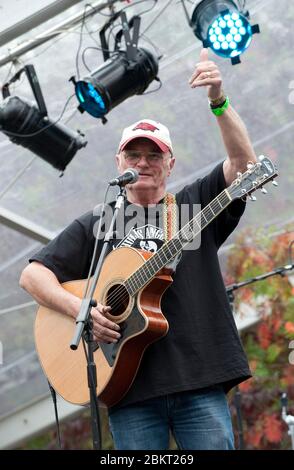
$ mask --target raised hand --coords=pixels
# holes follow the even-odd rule
[[[200,53],[200,61],[196,65],[195,69],[189,81],[191,88],[201,87],[205,86],[207,89],[208,98],[212,100],[219,98],[222,94],[222,77],[219,69],[216,64],[212,61],[208,59],[208,48],[203,48]]]

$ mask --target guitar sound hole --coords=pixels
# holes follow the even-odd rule
[[[107,299],[106,305],[110,306],[111,307],[111,311],[110,313],[114,316],[119,316],[124,313],[129,303],[129,295],[126,289],[123,285],[119,284],[117,284],[112,286],[109,290],[107,294],[106,301]]]

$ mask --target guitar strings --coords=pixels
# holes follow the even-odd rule
[[[114,291],[108,299],[114,309],[120,305],[123,302],[128,300],[129,294],[126,290],[126,286],[122,283],[118,288],[114,290]],[[212,203],[219,202],[223,202],[221,199],[225,200],[224,197],[226,195],[221,193],[222,198],[216,198],[206,207],[198,214],[194,217],[201,220],[202,214],[206,220],[205,215],[209,215],[208,210],[211,210]],[[146,269],[146,263],[138,269],[133,275],[128,278],[130,279],[134,274],[136,278],[137,276],[137,280],[141,281],[139,272],[140,268]],[[191,221],[183,227],[179,232],[183,232],[188,228]],[[151,257],[149,260],[151,265],[153,260]],[[166,249],[166,243],[161,249]],[[225,208],[221,205],[222,209]],[[212,211],[215,217],[213,209]],[[134,282],[136,282],[135,280],[134,278]],[[215,200],[218,199],[218,201]]]
[[[111,304],[111,308],[114,309],[121,305],[123,302],[128,300],[129,294],[126,288],[125,284],[120,284],[112,293],[107,300]],[[205,214],[209,215],[208,211],[212,211],[215,219],[216,215],[212,209],[212,205],[215,203],[220,203],[227,202],[227,195],[225,190],[218,196],[208,205],[184,226],[178,233],[184,233],[189,226],[192,220],[196,220],[200,218],[200,224],[202,215],[203,215],[206,220]],[[142,275],[137,272],[141,269],[148,269],[148,264],[152,265],[153,257],[150,257],[148,261],[137,269],[129,278],[137,277],[137,281],[144,279]],[[166,242],[160,249],[157,253],[157,256],[161,252],[163,252],[166,247],[168,242]],[[219,213],[227,207],[221,205],[222,210]],[[197,234],[192,236],[194,238]],[[177,236],[175,234],[174,240]],[[136,282],[135,278],[133,282]],[[142,279],[139,278],[142,277]]]
[[[230,200],[228,201],[226,194],[221,193],[222,198],[220,197],[215,198],[214,200],[192,219],[176,234],[173,240],[180,239],[179,234],[184,235],[186,241],[188,239],[187,243],[190,241],[188,236],[192,235],[191,234],[191,222],[195,220],[200,228],[200,231],[193,235],[192,239],[206,227],[203,226],[201,229],[202,216],[205,220],[204,225],[206,226],[212,221],[207,219],[204,215],[211,216],[212,211],[214,219],[216,215],[219,215],[214,212],[213,208],[219,210],[219,205],[221,206],[221,210],[219,213],[226,207],[221,204],[226,200],[228,206]],[[154,263],[157,271],[156,261],[156,257],[152,257],[142,266],[129,277],[129,281],[130,280],[136,284],[136,281],[141,281],[140,276],[140,269],[144,270],[148,270],[148,264],[151,268]],[[155,254],[160,256],[160,251],[164,252],[167,248],[170,252],[168,256],[172,255],[172,259],[177,255],[182,248],[178,249],[176,247],[177,252],[172,254],[167,245],[171,240],[164,245],[163,245],[161,249]],[[214,204],[218,203],[218,207]],[[201,224],[199,226],[198,220]],[[160,267],[157,272],[161,269]],[[226,196],[226,199],[223,197]]]
[[[200,229],[199,233],[217,216],[231,203],[233,199],[228,200],[228,187],[215,198],[199,213],[195,217],[196,222],[198,223],[197,219],[201,218],[200,219],[200,228],[201,226],[201,219],[203,214],[206,223],[204,227]],[[112,308],[115,308],[120,305],[123,301],[127,300],[130,295],[127,290],[125,284],[121,284],[111,295],[108,300],[112,303]],[[135,288],[137,290],[136,281],[140,281],[144,280],[142,274],[140,274],[140,270],[148,269],[148,266],[153,264],[154,260],[152,256],[148,261],[137,269],[128,279],[129,280],[133,277],[133,281],[130,282],[135,284]],[[190,226],[191,221],[190,221],[175,235],[174,239],[176,239],[178,234],[185,234],[185,232]],[[216,202],[221,206],[221,210],[216,214],[214,213],[213,206]],[[166,242],[160,249],[156,254],[160,256],[160,252],[164,253],[164,251],[167,246],[168,242]],[[204,215],[209,215],[208,211],[212,212],[214,216],[213,219],[208,221]],[[226,202],[227,204],[223,206],[222,203]],[[234,186],[230,189],[234,190]],[[197,235],[197,232],[193,237]],[[161,268],[157,271],[158,273]],[[188,236],[190,233],[188,231]],[[143,283],[142,287],[145,285]]]
[[[228,200],[228,187],[224,190],[217,196],[199,213],[195,217],[196,222],[198,223],[197,219],[201,218],[200,219],[200,228],[201,226],[201,219],[203,214],[206,223],[204,227],[201,228],[199,233],[217,216],[230,204],[235,197],[233,194],[235,188],[231,185],[230,187],[232,191],[230,195],[234,196]],[[108,300],[112,303],[112,308],[116,308],[118,306],[123,302],[128,299],[129,295],[130,295],[127,290],[125,284],[121,284],[111,295]],[[152,262],[154,265],[154,257],[150,257],[146,263],[141,266],[127,279],[132,281],[130,282],[135,284],[135,289],[139,289],[136,285],[137,280],[142,282],[143,277],[140,273],[140,270],[148,269],[149,264],[152,268]],[[183,227],[175,236],[173,239],[176,239],[178,234],[185,234],[185,231],[190,228],[191,221]],[[218,207],[219,212],[215,214],[213,208],[213,204],[218,203],[221,207],[220,211]],[[165,248],[167,247],[168,242],[166,242],[160,249],[156,254],[160,256],[160,252],[164,253]],[[214,216],[212,220],[207,221],[205,215],[209,215],[208,211],[212,212]],[[222,203],[226,202],[227,204],[223,206]],[[156,271],[159,272],[161,268]],[[193,237],[197,235],[197,232]],[[133,281],[130,279],[133,278]],[[144,287],[144,284],[141,286]],[[188,231],[188,235],[190,234]]]
[[[122,284],[116,289],[115,289],[113,293],[109,296],[108,301],[112,304],[112,308],[115,308],[120,305],[121,302],[128,299],[129,295],[124,284]],[[195,219],[200,218],[201,223],[201,217],[206,212],[206,215],[208,215],[208,208],[210,211],[210,206],[215,202],[224,202],[227,197],[224,191],[218,196],[222,196],[216,198],[207,206],[200,212],[195,216]],[[141,268],[146,269],[147,263],[152,265],[153,257],[152,257],[128,278],[130,279],[133,276],[137,277],[137,281],[141,281],[140,276],[142,276],[138,272]],[[191,221],[183,227],[178,233],[183,232],[189,225]],[[166,246],[168,242],[167,242],[160,249],[157,254],[162,250],[163,251]],[[222,210],[226,207],[222,206]],[[221,198],[224,201],[220,201]],[[125,294],[122,296],[121,298],[121,294]],[[134,280],[136,283],[135,279]]]

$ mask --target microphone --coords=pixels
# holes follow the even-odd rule
[[[132,168],[129,168],[125,170],[123,174],[109,181],[108,184],[111,186],[119,185],[120,186],[125,186],[125,185],[130,183],[134,183],[138,180],[139,176],[138,171]]]

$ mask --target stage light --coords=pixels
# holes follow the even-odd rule
[[[103,28],[100,33],[101,43],[105,62],[87,77],[76,81],[74,77],[71,78],[75,86],[75,90],[76,96],[79,102],[79,110],[82,112],[86,111],[94,117],[101,118],[103,122],[106,122],[105,115],[116,106],[131,96],[143,93],[152,81],[156,78],[158,71],[158,61],[151,52],[144,48],[138,48],[137,45],[140,21],[140,17],[136,16],[127,22],[125,13],[121,12],[109,21]],[[126,44],[126,50],[120,49],[120,44],[116,44],[115,50],[110,55],[108,45],[105,39],[105,32],[118,16],[121,16],[123,26],[121,33],[117,33],[116,38],[124,36]],[[134,28],[133,36],[131,39],[129,32],[130,27]]]
[[[38,80],[33,65],[27,65],[22,69],[7,83],[3,87],[2,92],[4,100],[0,105],[0,130],[9,137],[11,141],[28,149],[49,163],[57,169],[63,171],[79,149],[86,146],[87,142],[81,134],[74,132],[60,123],[55,122],[48,117],[47,111]],[[20,78],[22,72],[26,73],[32,88],[38,107],[32,103],[25,99],[17,96],[10,96],[9,89],[10,84]]]
[[[123,51],[119,52],[115,57],[108,60],[101,65],[98,69],[91,73],[91,76],[75,82],[75,92],[79,102],[79,109],[88,113],[97,118],[102,118],[113,108],[131,96],[137,94],[142,94],[156,76],[158,71],[158,65],[156,60],[152,54],[144,48],[138,49],[134,63],[130,63],[127,57],[127,53]]]
[[[214,53],[224,58],[230,58],[233,64],[239,63],[241,54],[249,47],[254,33],[260,33],[259,25],[251,25],[249,21],[249,11],[244,11],[238,7],[237,1],[229,0],[202,0],[193,11],[190,23],[196,37],[202,41],[204,47],[208,47],[212,49]]]

